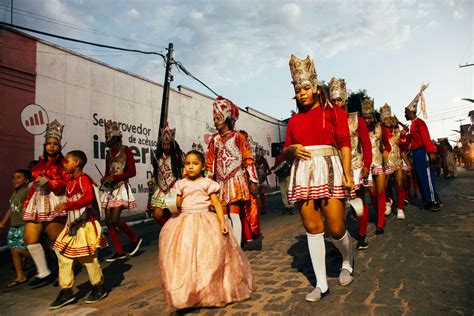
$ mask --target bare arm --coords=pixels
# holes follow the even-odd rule
[[[351,148],[349,147],[342,147],[341,150],[342,162],[344,174],[343,183],[350,191],[354,188],[354,184],[351,166]]]
[[[224,216],[224,215],[221,204],[218,197],[216,193],[211,193],[210,196],[210,200],[216,211],[217,217],[220,223],[221,229],[221,230],[224,235],[228,233],[228,229],[225,223]]]

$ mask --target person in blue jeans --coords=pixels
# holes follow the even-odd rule
[[[423,92],[427,85],[423,85],[416,97],[405,109],[405,118],[411,121],[411,124],[408,136],[409,143],[412,154],[413,165],[417,178],[424,205],[424,209],[435,212],[441,210],[440,199],[436,187],[436,175],[434,167],[437,158],[436,156],[437,150],[431,139],[426,123],[421,118],[417,117],[417,108],[418,102]],[[424,105],[424,101],[422,98],[422,109]]]

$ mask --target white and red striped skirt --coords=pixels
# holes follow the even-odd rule
[[[55,208],[59,203],[66,202],[66,198],[64,195],[60,196],[56,196],[54,193],[44,194],[39,191],[33,193],[30,199],[27,207],[24,212],[23,216],[23,220],[27,221],[40,222],[48,222],[52,221],[55,217],[67,216],[66,211],[56,211]]]
[[[313,199],[330,198],[344,199],[346,195],[342,181],[343,173],[342,164],[336,149],[334,147],[326,145],[320,145],[316,146],[308,146],[304,147],[313,154],[310,160],[295,160],[291,166],[290,182],[288,190],[288,197],[290,202],[295,202]]]

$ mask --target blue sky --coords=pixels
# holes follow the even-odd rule
[[[467,124],[467,112],[474,108],[470,103],[458,100],[463,97],[474,98],[473,67],[459,68],[459,64],[474,63],[474,0],[436,0],[430,1],[408,0],[366,0],[236,1],[186,1],[48,0],[14,0],[14,23],[20,25],[80,39],[131,48],[161,51],[171,42],[175,45],[175,59],[182,62],[186,68],[220,94],[231,99],[241,107],[251,107],[278,118],[286,118],[294,107],[292,85],[288,65],[289,56],[293,54],[302,58],[309,54],[315,61],[319,79],[327,81],[333,76],[345,78],[350,90],[366,89],[378,108],[388,101],[397,117],[403,117],[403,109],[412,99],[423,82],[429,82],[430,86],[425,92],[429,117],[427,121],[433,138],[447,136],[456,138],[451,129],[458,129],[457,119],[464,118]],[[78,51],[84,54],[159,82],[163,82],[164,68],[161,58],[95,48],[45,37],[47,40]],[[181,84],[210,95],[209,91],[198,83],[174,70],[174,87]],[[10,13],[5,11],[11,0],[0,0],[0,18],[9,23]]]

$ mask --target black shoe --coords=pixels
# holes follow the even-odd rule
[[[107,262],[113,262],[117,260],[122,260],[126,258],[126,256],[127,255],[123,254],[114,253],[113,255],[105,260]]]
[[[432,202],[430,202],[426,204],[423,208],[424,210],[431,211],[432,208],[434,203]]]
[[[382,228],[376,228],[375,235],[380,235],[384,234],[384,229]]]
[[[48,284],[51,282],[51,274],[48,275],[48,276],[41,278],[40,278],[36,276],[32,278],[28,284],[34,289],[37,288],[39,288]]]
[[[436,212],[441,210],[441,206],[439,202],[434,202],[432,205],[431,209],[429,210],[432,212]]]
[[[368,240],[367,236],[363,235],[365,236],[359,236],[359,240],[358,238],[356,249],[359,250],[364,250],[369,248]]]
[[[72,289],[62,289],[59,293],[59,294],[55,301],[49,305],[49,309],[52,310],[58,309],[70,303],[74,302],[75,298],[73,294]]]
[[[143,239],[142,238],[138,238],[140,239],[136,242],[131,244],[129,255],[132,256],[136,254],[140,247],[143,241]]]
[[[104,290],[104,288],[100,285],[98,286],[94,286],[91,292],[85,302],[85,303],[90,304],[95,303],[108,296],[108,292]]]

